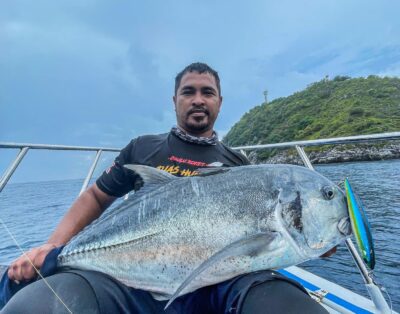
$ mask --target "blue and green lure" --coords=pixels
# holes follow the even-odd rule
[[[353,232],[355,238],[361,255],[364,261],[369,267],[371,269],[373,269],[375,265],[375,256],[372,235],[370,226],[367,217],[360,200],[354,192],[347,178],[345,180],[345,189],[349,213],[352,228]]]

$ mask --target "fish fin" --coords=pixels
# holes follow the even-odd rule
[[[203,168],[199,168],[195,170],[198,172],[198,176],[208,176],[222,173],[226,172],[230,170],[229,167],[218,167],[212,166],[214,167]]]
[[[135,172],[137,174],[142,178],[144,185],[153,184],[163,184],[168,183],[172,180],[176,179],[178,178],[165,171],[154,168],[149,166],[133,164],[126,164],[128,165],[124,165],[124,167]]]
[[[123,242],[119,242],[119,240],[115,241],[110,241],[101,245],[88,248],[83,248],[80,250],[72,249],[64,249],[59,256],[58,259],[59,260],[65,257],[67,257],[74,254],[81,253],[93,252],[102,249],[116,249],[120,247],[126,247],[126,246],[134,244],[136,242],[145,240],[150,238],[163,232],[163,230],[158,230],[153,232],[147,233],[143,233],[139,234],[132,239]]]
[[[191,273],[185,280],[177,289],[168,302],[165,307],[164,310],[172,303],[187,286],[192,281],[207,269],[219,262],[227,258],[245,255],[254,256],[258,254],[266,248],[277,236],[277,232],[270,232],[268,233],[258,233],[249,237],[243,238],[230,244],[219,251],[206,260]]]

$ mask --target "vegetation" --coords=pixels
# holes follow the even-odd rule
[[[324,79],[308,86],[305,90],[284,98],[279,98],[267,103],[257,106],[244,115],[233,127],[224,138],[223,142],[233,147],[243,145],[274,143],[290,141],[376,133],[396,131],[400,131],[400,78],[379,77],[372,75],[365,78],[352,78],[345,76],[337,76],[332,80]]]

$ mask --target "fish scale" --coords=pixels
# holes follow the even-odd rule
[[[206,169],[195,177],[175,177],[158,169],[137,165],[126,166],[139,174],[144,180],[143,188],[87,227],[66,245],[59,257],[58,266],[101,271],[134,288],[150,291],[158,299],[169,299],[189,276],[194,276],[190,283],[186,284],[180,295],[204,286],[217,283],[245,273],[266,269],[274,269],[294,265],[321,255],[345,239],[349,232],[340,232],[337,224],[348,216],[344,195],[334,184],[324,177],[303,167],[284,165],[254,165],[224,169]],[[335,192],[335,196],[328,201],[320,190],[327,186]],[[303,228],[297,227],[300,222]]]

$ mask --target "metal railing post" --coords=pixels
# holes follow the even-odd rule
[[[79,195],[81,195],[86,189],[92,177],[93,173],[95,169],[99,159],[102,152],[101,148],[100,150],[98,150],[94,160],[89,171],[87,176],[86,177],[84,181],[81,189]]]
[[[358,253],[351,239],[347,238],[345,242],[348,249],[359,271],[363,278],[367,289],[370,294],[372,300],[377,309],[383,313],[391,313],[390,309],[381,291],[378,287],[373,280],[372,275],[372,271],[369,271],[361,258]],[[315,171],[307,155],[302,147],[297,144],[295,147],[303,162],[309,169]]]
[[[241,150],[240,149],[241,154],[245,156],[247,159],[248,157],[248,156],[246,152],[247,151]]]
[[[311,162],[306,154],[304,150],[301,146],[297,145],[295,147],[304,164],[310,169],[315,171],[314,167],[312,166]]]
[[[7,169],[2,178],[0,182],[0,193],[6,185],[9,180],[16,169],[28,151],[29,149],[29,147],[22,147],[20,151],[15,159],[8,169]]]

